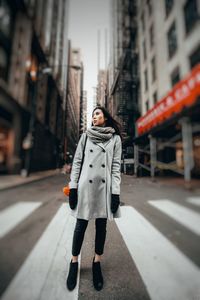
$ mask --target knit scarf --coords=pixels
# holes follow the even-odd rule
[[[115,129],[111,127],[103,127],[97,126],[93,126],[87,130],[86,133],[88,137],[93,141],[91,142],[98,143],[103,143],[107,141],[111,138],[115,131]]]

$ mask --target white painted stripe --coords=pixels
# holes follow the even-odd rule
[[[196,265],[192,262],[170,242],[138,212],[132,207],[121,206],[122,217],[115,220],[125,242],[132,257],[147,288],[149,294],[152,300],[180,300],[196,299],[197,295],[200,296],[200,271]]]
[[[56,300],[54,299],[64,300],[68,299],[70,300],[78,299],[79,276],[80,270],[79,268],[77,287],[72,291],[68,291],[66,287],[66,279],[68,272],[71,255],[71,250],[73,230],[75,225],[75,218],[69,215],[69,207],[67,204],[63,204],[56,214],[36,245],[20,269],[3,296],[2,300],[14,300],[18,299],[23,300],[39,300]]]
[[[41,202],[19,202],[5,209],[0,212],[0,238],[1,238],[14,228],[28,216],[42,204]]]
[[[200,197],[190,197],[186,199],[186,201],[197,206],[200,206]]]
[[[163,200],[148,201],[151,205],[162,211],[162,212],[166,214],[177,222],[184,226],[198,235],[200,235],[200,214],[188,208],[184,207],[179,204],[172,202],[173,201],[163,199]]]

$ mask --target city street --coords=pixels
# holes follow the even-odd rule
[[[62,188],[66,182],[66,175],[58,174],[45,179],[8,189],[0,191],[0,294],[2,300],[38,300],[91,299],[170,300],[200,300],[200,187],[193,190],[186,190],[180,182],[172,179],[163,181],[159,179],[153,182],[148,177],[138,178],[122,174],[121,197],[121,205],[122,217],[112,222],[108,222],[106,242],[101,264],[104,278],[104,289],[98,293],[93,287],[91,266],[94,252],[94,220],[90,221],[86,233],[80,258],[80,266],[78,282],[76,289],[70,293],[66,288],[66,278],[70,262],[72,238],[75,220],[70,214],[67,198],[62,193]]]

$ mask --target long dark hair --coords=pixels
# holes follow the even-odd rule
[[[93,109],[92,116],[93,116],[94,111],[98,109],[99,109],[103,112],[104,116],[107,120],[105,122],[105,126],[114,128],[115,129],[115,133],[121,137],[122,140],[121,130],[121,126],[110,114],[105,108],[106,107],[101,106],[97,106]],[[93,127],[93,122],[92,125]]]

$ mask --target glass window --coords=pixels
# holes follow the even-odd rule
[[[7,71],[8,59],[8,55],[4,48],[3,49],[0,45],[0,78],[3,78],[5,81],[7,78],[7,73],[8,69]]]
[[[145,91],[149,90],[148,89],[148,80],[147,71],[146,69],[144,73],[145,87]]]
[[[172,87],[178,82],[180,81],[180,71],[178,66],[172,73],[171,76],[171,83]]]
[[[153,57],[151,61],[152,76],[152,81],[153,83],[156,79],[156,66],[155,57]]]
[[[149,110],[149,100],[146,100],[145,104],[146,112]]]
[[[153,95],[153,104],[155,105],[157,102],[157,93],[156,91]]]
[[[7,3],[6,1],[2,0],[0,2],[0,30],[6,37],[10,37],[11,33],[11,12],[10,8]]]
[[[172,0],[165,0],[165,5],[166,15],[167,17],[170,13],[173,7],[174,1]]]
[[[148,12],[150,16],[152,13],[152,0],[147,0]]]
[[[189,58],[190,62],[190,64],[191,70],[196,64],[200,63],[200,43],[194,51],[193,49],[193,51]]]
[[[144,39],[143,44],[143,56],[145,62],[147,56],[146,49],[146,43]]]
[[[153,23],[150,28],[150,47],[152,48],[154,45],[154,30]]]
[[[144,11],[141,16],[142,30],[145,31],[145,24]]]
[[[198,14],[197,1],[195,0],[188,0],[184,6],[184,13],[185,21],[186,33],[190,32],[197,21],[199,19]]]
[[[175,53],[177,49],[177,42],[176,25],[174,21],[170,28],[167,35],[168,39],[168,48],[169,58],[171,58]]]

